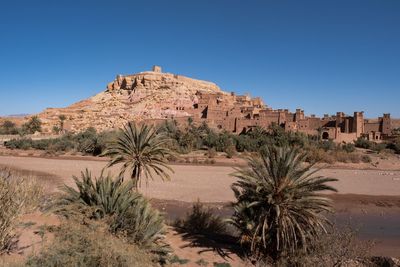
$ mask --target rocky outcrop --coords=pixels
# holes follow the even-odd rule
[[[72,131],[79,131],[90,127],[94,127],[99,130],[118,128],[122,127],[127,121],[132,121],[158,119],[185,117],[189,115],[187,111],[190,110],[197,101],[196,91],[224,93],[216,84],[169,73],[162,73],[160,67],[155,66],[152,71],[142,72],[131,75],[118,75],[114,81],[108,84],[106,90],[90,98],[74,104],[66,108],[50,108],[39,114],[41,120],[46,131],[51,131],[54,126],[59,124],[59,120],[58,116],[62,114],[66,116],[65,129]]]

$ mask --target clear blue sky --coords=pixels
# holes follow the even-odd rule
[[[395,0],[297,1],[241,1],[237,0],[189,1],[144,1],[17,1],[2,1],[0,9],[0,114],[36,113],[47,107],[62,107],[100,92],[118,73],[127,74],[148,70],[155,64],[162,66],[165,71],[216,82],[225,91],[248,92],[255,96],[261,96],[267,104],[275,108],[304,108],[307,114],[314,113],[318,115],[340,111],[351,113],[356,110],[363,110],[370,118],[389,111],[394,117],[400,117],[400,1]]]

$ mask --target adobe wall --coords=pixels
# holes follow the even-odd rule
[[[392,119],[392,127],[393,129],[397,129],[400,128],[400,119]]]
[[[322,139],[327,140],[332,139],[336,139],[338,134],[341,131],[337,128],[330,127],[332,128],[323,128],[321,134]]]
[[[365,133],[373,132],[377,132],[380,131],[380,124],[379,122],[376,122],[372,123],[365,123],[364,125],[364,129]]]
[[[345,133],[339,132],[337,136],[336,137],[335,142],[340,143],[351,143],[358,138],[357,133]]]
[[[307,135],[318,135],[319,133],[317,130],[309,129],[302,131],[301,132]]]
[[[308,122],[310,130],[311,129],[317,129],[323,126],[324,122],[320,120],[322,119],[316,118],[308,118]]]

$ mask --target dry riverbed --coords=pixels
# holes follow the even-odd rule
[[[236,170],[228,166],[172,165],[174,172],[171,176],[171,181],[163,182],[156,177],[154,181],[150,181],[147,188],[144,182],[140,190],[148,197],[159,199],[176,200],[191,202],[199,199],[203,202],[227,202],[233,200],[233,194],[230,186],[236,179],[230,175]],[[340,179],[334,185],[338,190],[340,194],[354,194],[380,196],[400,196],[400,171],[365,170],[345,169],[336,169],[322,169],[317,174],[322,176]],[[72,176],[77,176],[87,168],[91,171],[93,175],[99,175],[107,163],[102,161],[67,159],[50,159],[30,157],[22,157],[0,156],[0,165],[6,165],[18,168],[49,173],[57,177],[54,185],[65,183],[69,185],[73,184]],[[117,168],[106,169],[106,172],[117,173]]]
[[[319,170],[318,175],[340,179],[333,185],[339,190],[339,194],[330,194],[329,197],[333,199],[336,212],[332,219],[340,225],[350,224],[360,228],[360,238],[364,240],[371,239],[378,242],[373,251],[375,255],[400,256],[400,171],[341,169],[335,168]],[[226,205],[234,199],[230,186],[236,179],[229,174],[234,173],[234,168],[227,166],[172,165],[174,172],[171,177],[171,181],[163,182],[157,179],[149,182],[149,187],[142,185],[141,191],[147,196],[154,199],[154,205],[166,212],[171,220],[186,213],[190,208],[192,202],[199,200],[203,202],[207,202],[212,206],[222,215],[229,215],[231,211]],[[0,167],[4,166],[46,173],[46,179],[51,191],[57,190],[57,186],[64,184],[73,185],[72,175],[79,175],[87,167],[95,176],[99,175],[107,162],[98,160],[60,159],[50,159],[31,157],[0,156]],[[107,171],[117,174],[117,169],[113,168]]]

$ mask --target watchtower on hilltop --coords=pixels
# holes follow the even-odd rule
[[[161,66],[154,65],[152,69],[153,72],[162,73],[162,69]]]

